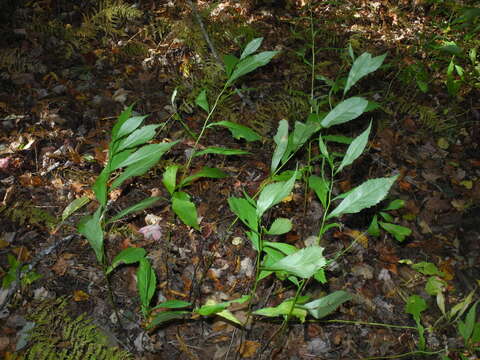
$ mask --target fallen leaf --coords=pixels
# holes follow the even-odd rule
[[[240,345],[239,352],[242,358],[247,358],[252,357],[256,353],[260,346],[260,343],[255,341],[247,340]]]
[[[75,290],[73,296],[73,300],[77,302],[85,301],[89,299],[89,295],[88,294],[81,290]]]
[[[29,250],[26,247],[22,246],[21,247],[17,247],[11,250],[17,256],[17,260],[21,262],[26,262],[30,260],[31,258],[31,254]]]
[[[355,240],[365,248],[368,248],[368,238],[365,233],[357,230],[352,230],[348,229],[344,231],[344,232],[354,240]]]

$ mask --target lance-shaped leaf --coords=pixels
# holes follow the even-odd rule
[[[232,155],[242,155],[251,154],[250,152],[243,150],[237,149],[233,149],[218,147],[209,147],[205,149],[197,152],[195,152],[194,157],[195,157],[208,154],[216,154],[229,156]]]
[[[187,177],[180,183],[179,188],[181,188],[191,184],[194,181],[198,179],[203,177],[212,178],[224,178],[228,176],[229,175],[220,170],[216,168],[211,168],[205,167],[203,168],[197,172]]]
[[[64,221],[75,212],[88,203],[90,200],[88,197],[84,196],[83,197],[77,198],[72,201],[64,210],[61,217],[62,221]]]
[[[118,254],[114,258],[111,265],[107,268],[106,273],[107,275],[113,271],[117,267],[122,264],[131,264],[139,262],[143,258],[145,257],[146,253],[145,249],[141,248],[136,248],[130,247],[123,250]]]
[[[130,118],[132,113],[133,105],[127,107],[120,115],[111,132],[112,142],[116,141],[116,140],[120,139],[119,133],[120,129],[126,121]]]
[[[181,319],[183,318],[191,312],[187,311],[163,311],[165,312],[156,313],[151,321],[147,326],[147,329],[150,329],[167,322],[173,320],[177,319]]]
[[[148,115],[144,115],[146,116],[137,116],[129,117],[126,121],[122,123],[118,130],[118,134],[116,136],[117,140],[125,136],[130,134],[134,131],[143,123],[144,119],[148,117]]]
[[[180,219],[183,223],[194,228],[198,230],[199,228],[197,211],[194,203],[190,201],[190,197],[187,193],[183,192],[175,192],[172,196],[172,208],[175,213]]]
[[[225,65],[225,70],[227,77],[230,77],[236,65],[239,61],[239,59],[233,55],[224,55],[223,57],[223,61]]]
[[[348,292],[339,290],[341,291],[336,291],[324,297],[315,300],[305,304],[302,307],[306,309],[315,319],[320,319],[332,313],[343,303],[352,299],[352,296]]]
[[[297,171],[295,172],[290,179],[286,182],[280,182],[267,185],[261,192],[257,201],[257,210],[256,208],[257,217],[259,218],[269,209],[282,201],[286,197],[290,194],[292,190],[294,185]]]
[[[365,52],[360,56],[356,59],[350,70],[344,90],[344,95],[348,92],[350,88],[356,84],[359,80],[370,73],[376,71],[380,67],[384,60],[387,54],[385,54],[372,58],[371,54]]]
[[[292,229],[292,223],[289,219],[285,218],[277,218],[272,224],[270,228],[268,229],[266,233],[270,235],[280,235],[284,234],[288,232]]]
[[[83,218],[78,225],[78,232],[87,238],[88,242],[93,249],[95,253],[97,260],[102,265],[104,261],[104,243],[103,230],[101,224],[102,206],[100,206],[93,215],[90,215]]]
[[[368,180],[351,191],[349,193],[342,201],[327,217],[328,219],[350,213],[356,213],[366,208],[368,208],[377,204],[385,198],[394,182],[398,177],[399,175],[388,178],[381,178]]]
[[[125,138],[119,142],[116,152],[122,151],[122,150],[135,147],[143,144],[151,140],[156,135],[156,129],[161,125],[155,124],[153,125],[147,125],[140,128],[136,130]]]
[[[121,211],[106,222],[108,224],[114,222],[131,213],[143,210],[154,205],[160,198],[161,197],[150,197],[141,201],[136,204]]]
[[[412,232],[409,228],[402,226],[390,223],[382,222],[378,222],[381,227],[392,235],[393,235],[396,240],[400,242],[403,242],[407,236],[410,236]]]
[[[171,196],[174,192],[176,187],[176,177],[178,170],[180,166],[178,165],[169,165],[165,170],[163,174],[162,182]]]
[[[297,317],[302,323],[305,321],[307,315],[307,311],[297,304],[293,306],[293,299],[288,299],[283,302],[275,307],[268,307],[257,310],[252,313],[258,315],[270,317],[284,316],[285,317],[289,315]]]
[[[341,162],[340,166],[336,169],[336,173],[338,173],[345,167],[352,164],[363,152],[367,144],[371,128],[371,122],[369,127],[361,134],[352,141],[348,148],[346,153]]]
[[[173,141],[175,142],[166,143],[152,144],[146,145],[137,150],[132,154],[131,154],[123,161],[118,164],[114,169],[125,167],[133,164],[140,163],[147,161],[150,157],[155,157],[159,158],[160,157],[174,146],[179,141]]]
[[[204,88],[199,94],[196,99],[195,102],[198,106],[208,113],[210,110],[206,93],[206,91]]]
[[[142,314],[143,313],[145,317],[149,312],[151,300],[155,292],[157,282],[156,275],[150,264],[150,262],[144,257],[139,259],[139,266],[137,270],[137,286],[141,301]]]
[[[107,167],[105,167],[97,178],[92,188],[95,194],[95,196],[98,202],[103,206],[105,206],[107,202],[107,185],[110,174],[110,173],[109,169],[107,164]]]
[[[368,101],[363,98],[359,97],[352,97],[341,102],[335,106],[335,108],[330,111],[321,122],[322,127],[326,128],[353,120],[363,114],[368,105]]]
[[[328,180],[325,179],[321,177],[315,175],[311,175],[309,178],[308,184],[310,188],[314,190],[322,205],[325,209],[327,206],[327,202],[330,185],[328,181]]]
[[[130,165],[112,182],[111,189],[112,190],[118,187],[126,180],[134,176],[139,176],[144,174],[154,166],[157,164],[164,152],[160,151],[161,152],[156,152],[152,153],[150,157],[143,157],[141,161],[138,161]],[[168,143],[167,148],[169,144]]]
[[[273,174],[277,168],[284,154],[287,149],[288,143],[288,123],[286,119],[280,120],[276,135],[273,138],[276,145],[272,158],[271,165],[271,173]]]
[[[250,204],[246,199],[242,198],[230,197],[228,201],[229,206],[232,212],[240,218],[240,220],[252,230],[256,232],[258,231],[258,222],[255,207]]]
[[[269,63],[274,56],[279,52],[277,51],[266,51],[258,54],[247,57],[242,60],[236,65],[235,69],[228,80],[226,85],[231,85],[235,80],[253,71],[259,67],[263,66]]]
[[[260,47],[263,40],[263,37],[259,37],[261,38],[256,38],[249,42],[245,47],[241,55],[240,59],[242,60],[248,56],[252,54],[256,51],[257,51],[259,47]]]
[[[316,245],[304,248],[293,254],[285,257],[279,261],[265,268],[265,270],[276,271],[284,271],[297,277],[306,279],[312,277],[315,273],[326,265],[326,260],[323,255],[323,248],[319,246]]]
[[[238,140],[242,138],[246,140],[247,142],[251,142],[261,140],[261,136],[249,128],[245,126],[235,123],[228,121],[218,121],[220,122],[211,123],[206,127],[221,126],[228,128],[234,138]]]

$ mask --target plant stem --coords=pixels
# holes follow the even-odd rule
[[[221,97],[226,90],[229,85],[225,84],[221,91],[217,97],[204,122],[200,133],[197,138],[193,147],[192,152],[189,157],[183,173],[183,178],[186,176],[199,143],[205,131],[210,119],[219,103]]]
[[[318,237],[317,240],[317,244],[321,243],[320,242],[321,237],[323,234],[326,221],[328,213],[328,211],[331,205],[331,198],[333,190],[334,178],[334,170],[332,166],[330,166],[331,171],[330,178],[330,184],[328,193],[327,198],[327,205],[324,211]]]

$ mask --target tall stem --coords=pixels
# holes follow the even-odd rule
[[[189,157],[183,173],[183,177],[185,177],[191,164],[191,162],[193,158],[199,143],[204,133],[211,118],[217,107],[222,96],[228,87],[229,85],[227,84],[226,83],[217,97],[204,122],[200,133],[197,138],[193,147],[192,152]]]

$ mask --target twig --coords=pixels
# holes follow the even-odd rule
[[[197,22],[198,22],[201,32],[215,60],[224,69],[224,65],[218,54],[218,53],[205,28],[204,24],[195,4],[190,0],[186,0],[191,9]],[[234,90],[237,95],[251,108],[255,108],[255,106],[251,100],[240,92],[240,91],[234,84],[233,86]]]
[[[42,250],[28,263],[23,263],[19,264],[16,274],[16,278],[9,287],[6,297],[0,305],[0,312],[10,303],[11,299],[18,289],[21,283],[22,277],[30,272],[44,257],[48,255],[54,250],[61,245],[71,240],[71,239],[77,235],[69,235],[59,240],[53,244],[46,248]],[[27,267],[26,269],[22,270],[26,265]]]

